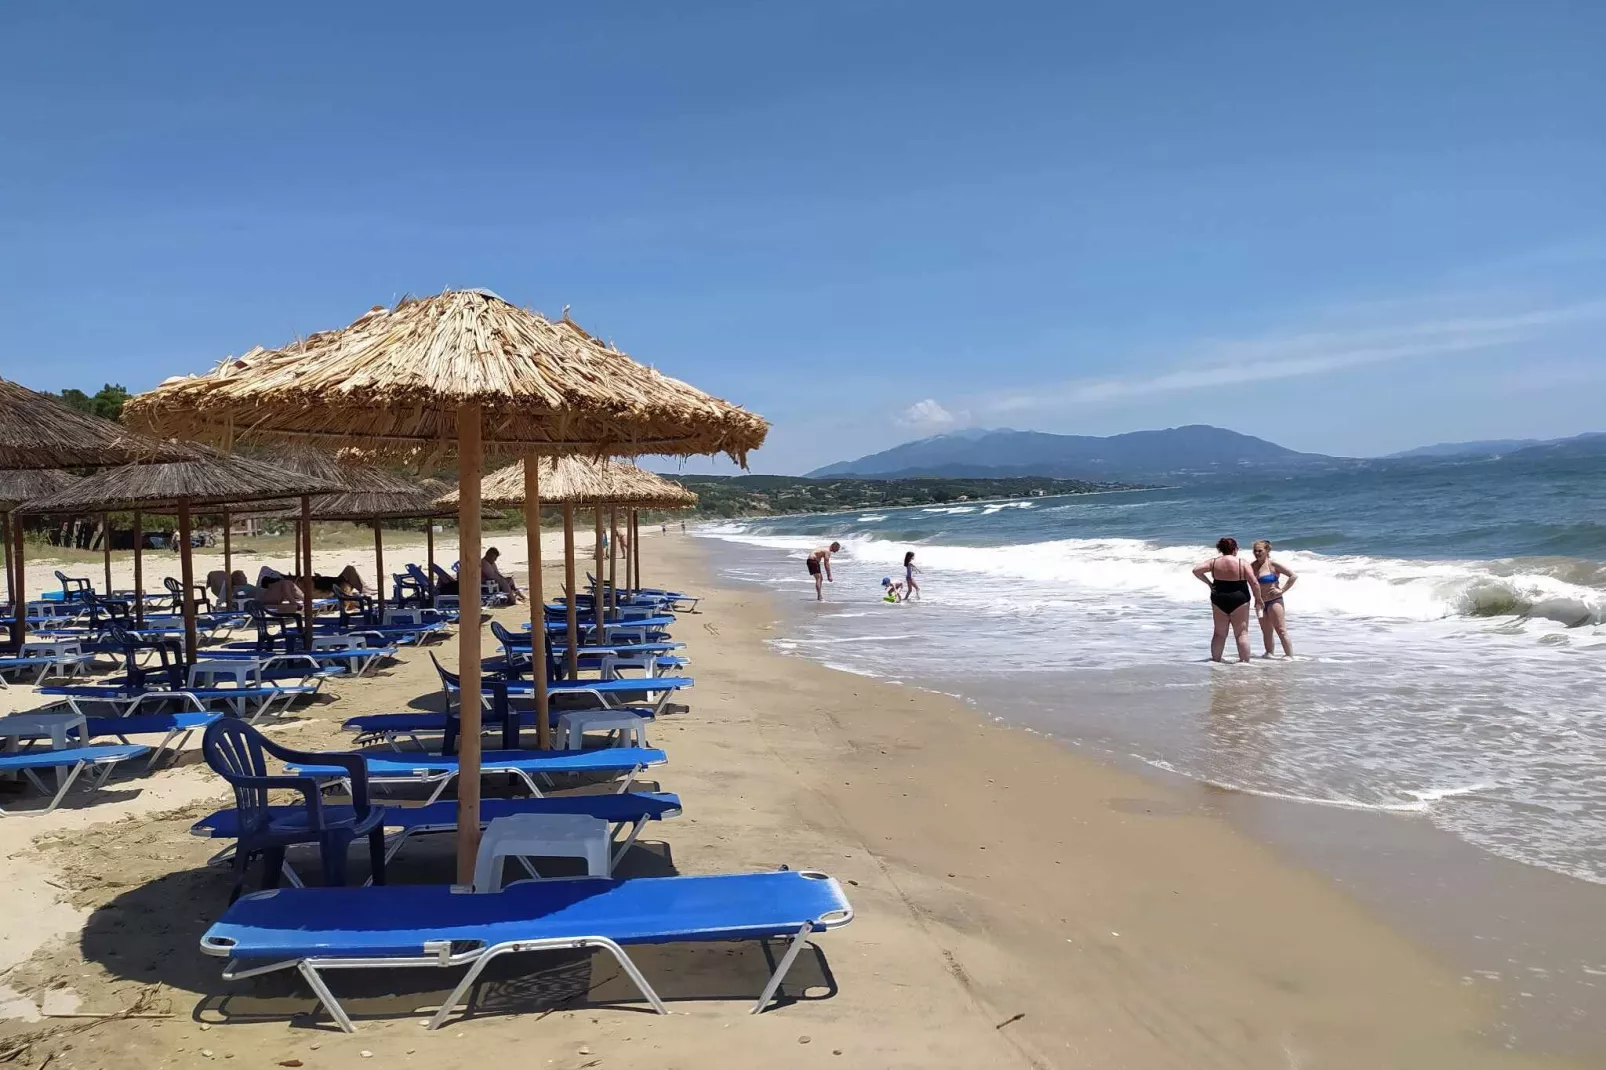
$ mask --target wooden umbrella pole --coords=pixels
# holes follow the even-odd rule
[[[434,568],[435,562],[434,531],[433,517],[426,520],[426,575],[429,592],[434,592],[435,588]]]
[[[6,563],[6,580],[8,601],[12,609],[14,619],[11,630],[11,639],[17,646],[16,653],[20,654],[21,632],[22,622],[26,614],[25,597],[21,596],[21,586],[16,574],[17,556],[13,539],[14,531],[20,530],[21,526],[20,522],[14,522],[10,510],[0,514],[4,519],[4,530],[3,534]]]
[[[625,589],[627,596],[633,594],[633,567],[634,537],[633,524],[634,510],[627,507],[625,521],[626,530],[629,535],[629,540],[624,555],[625,583]]]
[[[12,563],[13,554],[11,544],[11,516],[9,510],[0,510],[0,555],[4,558],[6,599],[9,606],[16,610],[15,584]]]
[[[302,547],[302,560],[298,568],[300,573],[303,598],[304,644],[306,650],[312,651],[315,618],[314,613],[314,593],[310,499],[309,495],[301,495],[300,500],[300,536]]]
[[[104,595],[109,598],[112,593],[111,533],[111,522],[109,512],[102,515],[102,533],[104,577]]]
[[[19,655],[27,632],[26,609],[28,599],[26,581],[24,538],[24,526],[19,518],[14,517],[11,535],[16,583],[16,599],[13,632]]]
[[[481,707],[480,528],[480,486],[482,459],[481,408],[473,403],[460,406],[457,413],[459,480],[459,594],[462,611],[459,629],[460,727],[458,801],[457,883],[467,886],[473,884],[480,837],[481,743],[482,711]]]
[[[191,539],[192,522],[189,498],[179,500],[178,512],[181,566],[182,603],[185,658],[186,664],[194,664],[198,648],[198,637],[195,612],[195,600],[193,594],[194,578]]]
[[[142,552],[143,534],[144,536],[142,514],[138,509],[134,513],[134,615],[137,627],[143,627],[144,619],[143,558]]]
[[[640,590],[642,586],[641,563],[641,554],[639,536],[639,512],[635,521],[636,528],[632,536],[632,551],[635,557],[635,572],[634,581],[636,589]]]
[[[223,593],[224,610],[231,613],[234,609],[234,589],[232,579],[232,557],[231,538],[232,518],[226,510],[222,515],[223,527],[223,570],[224,574]]]
[[[538,747],[544,750],[551,748],[546,652],[546,640],[540,519],[539,457],[532,453],[524,457],[525,502],[524,506],[529,576],[528,583],[532,645],[532,659],[531,674],[535,703]]]
[[[574,506],[565,502],[562,508],[564,531],[566,603],[566,677],[572,681],[577,675],[578,647],[578,626],[575,555]]]
[[[384,572],[382,530],[380,521],[376,518],[373,522],[374,545],[376,569],[376,585],[375,598],[378,615],[378,622],[383,625],[385,604],[384,589]]]
[[[595,577],[593,605],[597,645],[603,645],[606,641],[606,632],[604,627],[606,600],[603,584],[604,576],[603,537],[603,507],[599,504],[594,507],[594,559]]]
[[[611,613],[617,612],[617,546],[619,534],[617,520],[617,506],[609,506],[609,535],[608,540],[609,550],[608,559],[609,609]]]

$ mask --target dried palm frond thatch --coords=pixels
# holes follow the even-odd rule
[[[178,461],[194,455],[189,448],[132,433],[117,423],[74,409],[57,399],[0,378],[0,470],[76,468]]]
[[[56,492],[79,481],[78,477],[62,471],[50,469],[12,470],[0,471],[0,511],[8,511],[21,503]]]
[[[615,505],[642,508],[683,508],[697,505],[698,497],[680,484],[624,461],[600,461],[575,457],[542,460],[540,471],[540,497],[542,505]],[[520,461],[487,475],[482,482],[482,503],[494,506],[516,506],[525,503],[524,462]],[[459,495],[453,490],[439,498],[440,504],[455,506]]]
[[[130,401],[123,412],[130,426],[177,437],[219,443],[300,440],[393,455],[450,454],[456,447],[458,406],[481,405],[484,448],[489,452],[554,455],[727,454],[739,462],[761,445],[769,427],[763,418],[647,367],[594,338],[566,318],[553,322],[482,290],[460,290],[374,308],[344,329],[321,332],[276,350],[257,349],[223,362],[209,374],[172,379]]]
[[[132,465],[97,472],[55,492],[23,503],[21,511],[29,514],[91,512],[140,509],[148,511],[171,510],[184,503],[197,510],[305,495],[322,495],[341,491],[340,485],[290,469],[244,458],[227,456],[205,447],[192,446],[193,460],[166,464]]]
[[[302,445],[288,444],[252,452],[254,458],[303,473],[342,486],[342,493],[323,496],[310,503],[310,514],[315,520],[356,521],[426,518],[452,515],[452,509],[434,504],[443,484],[436,480],[409,479],[386,470],[368,461],[367,455],[350,452],[335,453]],[[299,513],[299,506],[291,501],[265,504],[244,512],[263,515]]]

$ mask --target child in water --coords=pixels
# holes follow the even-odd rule
[[[918,599],[920,595],[920,588],[915,579],[915,574],[920,571],[914,564],[915,551],[909,551],[905,554],[903,565],[905,572],[905,588],[904,601],[913,598]]]
[[[883,602],[896,603],[904,599],[903,584],[893,582],[890,577],[884,577],[882,581],[883,595]]]

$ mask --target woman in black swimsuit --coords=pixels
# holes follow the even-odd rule
[[[1223,537],[1216,545],[1218,555],[1193,569],[1193,574],[1211,588],[1214,629],[1211,644],[1212,661],[1222,662],[1229,624],[1233,633],[1241,662],[1250,661],[1250,648],[1246,630],[1250,615],[1249,605],[1260,600],[1259,586],[1252,583],[1251,569],[1238,557],[1238,543],[1232,537]]]

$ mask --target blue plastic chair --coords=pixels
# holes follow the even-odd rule
[[[148,690],[182,690],[187,683],[188,665],[184,662],[181,642],[169,637],[146,638],[139,636],[123,623],[109,617],[102,632],[101,648],[123,657],[126,689],[135,694]],[[159,663],[141,665],[138,659],[142,650],[156,653]]]
[[[366,760],[359,754],[300,752],[281,746],[236,718],[225,718],[207,726],[201,749],[209,766],[233,786],[239,820],[239,836],[233,861],[234,881],[229,902],[239,899],[251,860],[259,856],[263,859],[263,888],[277,888],[289,845],[319,843],[325,886],[344,886],[348,848],[355,838],[367,836],[373,884],[385,884],[385,808],[369,803]],[[265,756],[300,765],[335,766],[343,769],[350,786],[350,806],[325,806],[318,777],[267,773]],[[299,791],[303,797],[302,807],[289,809],[269,806],[269,791],[276,789]]]
[[[84,601],[94,594],[92,585],[90,580],[86,578],[75,578],[69,577],[60,571],[55,571],[54,575],[62,585],[62,601],[71,603]]]
[[[248,602],[246,612],[257,633],[257,650],[261,653],[272,653],[280,649],[288,653],[303,651],[307,648],[302,618],[297,614],[280,612],[268,609],[255,602]]]
[[[162,580],[171,600],[169,611],[175,614],[181,614],[184,609],[185,588],[180,580],[172,577],[168,577]],[[208,614],[212,612],[212,606],[209,589],[203,584],[195,584],[192,588],[193,593],[191,599],[197,614]]]

